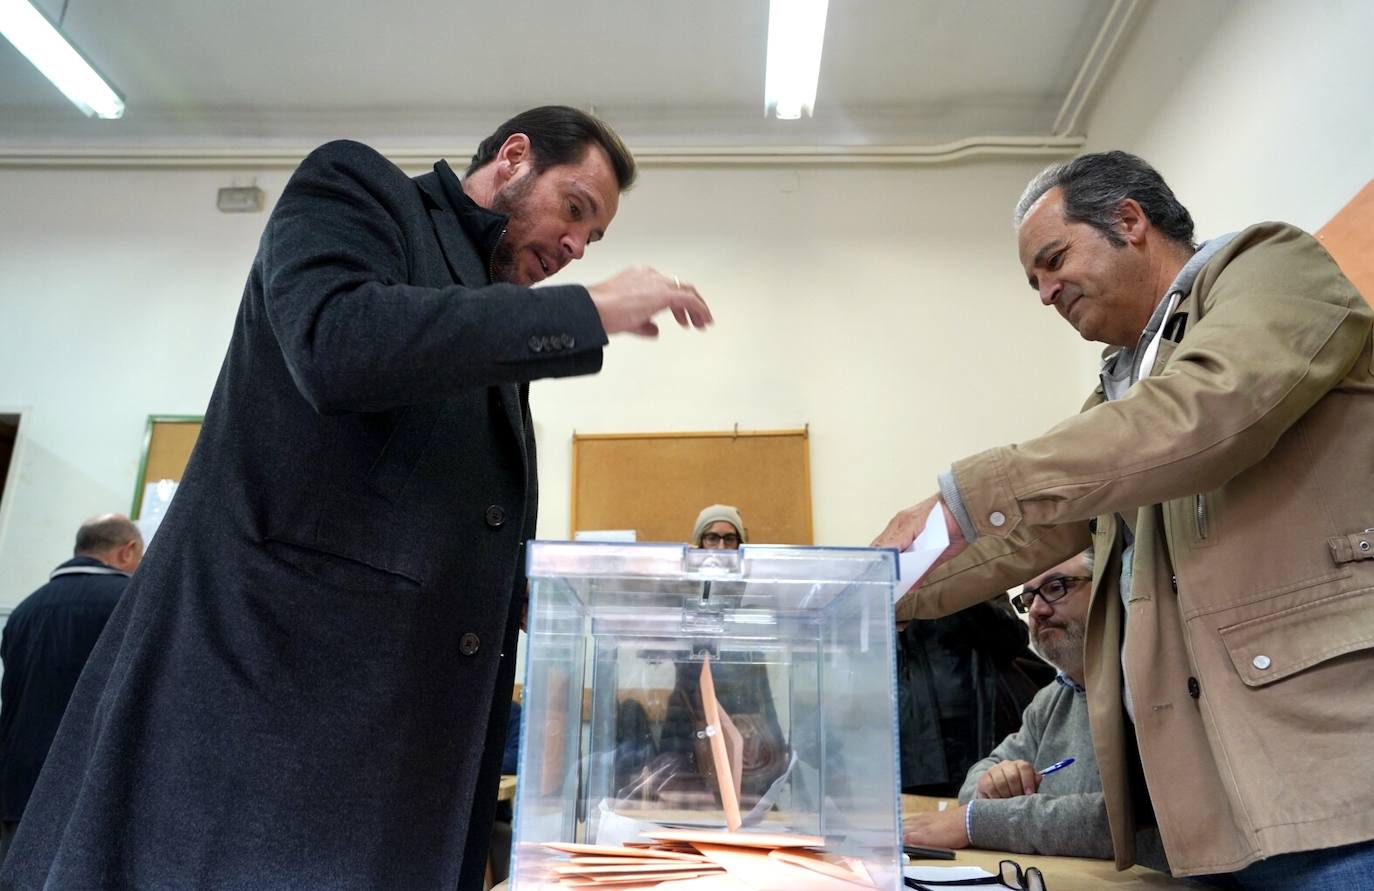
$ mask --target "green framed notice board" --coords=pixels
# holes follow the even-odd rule
[[[139,519],[147,486],[163,480],[180,481],[201,428],[203,416],[197,415],[148,415],[142,454],[130,518]]]

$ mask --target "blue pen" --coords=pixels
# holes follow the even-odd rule
[[[1042,778],[1069,766],[1074,763],[1075,759],[1071,757],[1057,762],[1038,772]]]

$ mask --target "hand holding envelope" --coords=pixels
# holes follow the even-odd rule
[[[896,514],[883,532],[872,542],[871,547],[895,547],[900,551],[898,584],[894,590],[894,597],[900,599],[935,566],[955,556],[968,546],[956,524],[951,522],[938,494]]]
[[[899,579],[894,591],[894,599],[898,600],[908,592],[932,567],[949,546],[950,541],[947,529],[944,510],[937,504],[929,514],[923,529],[906,550],[899,554]]]

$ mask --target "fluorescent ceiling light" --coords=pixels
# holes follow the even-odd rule
[[[120,118],[125,111],[123,99],[46,17],[27,0],[0,0],[0,32],[65,95],[87,115],[109,119]]]
[[[827,10],[828,0],[770,0],[765,91],[765,113],[772,112],[778,119],[799,119],[804,112],[808,117],[812,114],[817,86]]]

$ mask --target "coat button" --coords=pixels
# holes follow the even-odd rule
[[[494,529],[499,528],[505,523],[505,513],[503,508],[498,505],[490,505],[485,512],[485,521],[488,526]]]
[[[1178,594],[1178,586],[1176,574],[1171,577],[1171,586],[1173,593]]]
[[[537,335],[532,335],[528,340],[528,345],[531,351],[536,352],[540,352],[544,349],[545,343],[544,339]]]
[[[1272,662],[1270,658],[1266,655],[1260,654],[1262,655],[1256,655],[1252,660],[1252,665],[1259,670],[1266,670],[1271,666]]]
[[[1006,522],[1006,518],[1005,514],[999,511],[994,511],[989,515],[988,519],[992,526],[997,527],[1003,526]]]
[[[1196,677],[1190,676],[1187,680],[1187,687],[1190,697],[1196,699],[1200,697],[1200,685]]]
[[[476,633],[469,632],[463,634],[460,639],[459,645],[459,649],[462,655],[467,656],[471,656],[477,653],[480,648],[480,639]]]

